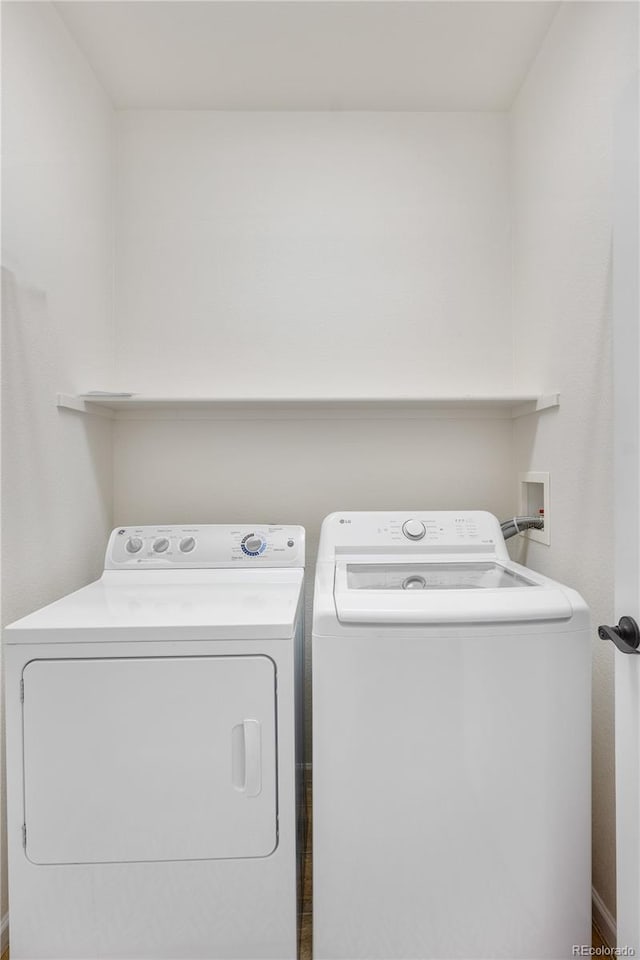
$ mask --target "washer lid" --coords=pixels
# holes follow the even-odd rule
[[[567,596],[559,586],[515,564],[482,559],[474,562],[454,561],[414,562],[337,562],[335,570],[334,598],[338,619],[343,622],[366,623],[447,623],[570,619],[574,610]]]

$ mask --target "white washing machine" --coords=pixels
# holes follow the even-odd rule
[[[98,581],[9,626],[5,633],[10,931],[11,960],[113,958],[282,960],[296,957],[301,839],[297,810],[301,794],[304,529],[297,526],[243,525],[120,527],[109,537],[104,574]]]
[[[570,958],[576,945],[591,944],[590,690],[591,656],[588,609],[575,591],[510,561],[497,519],[486,512],[336,513],[324,520],[320,539],[313,614],[313,931],[315,960],[497,958]]]

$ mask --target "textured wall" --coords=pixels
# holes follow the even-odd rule
[[[515,422],[515,464],[518,470],[548,470],[551,474],[552,541],[549,547],[531,543],[526,558],[530,565],[579,589],[593,610],[593,623],[611,622],[613,611],[613,565],[612,402],[610,363],[613,115],[616,101],[637,67],[637,7],[633,3],[564,3],[557,16],[512,110],[512,152],[514,247],[514,336],[516,381],[525,388],[534,383],[542,390],[560,390],[562,397],[560,410]],[[594,633],[593,733],[593,884],[608,908],[615,913],[615,828],[612,645],[600,642]]]
[[[99,573],[111,520],[112,494],[112,427],[107,421],[80,417],[55,409],[56,392],[109,383],[112,373],[112,221],[113,115],[110,105],[51,4],[7,2],[2,9],[3,266],[2,397],[4,427],[2,453],[2,618],[4,624],[86,583]],[[6,862],[2,862],[2,915],[6,914]]]

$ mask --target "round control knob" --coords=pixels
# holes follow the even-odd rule
[[[186,537],[181,540],[179,546],[180,551],[184,553],[190,553],[195,548],[196,542],[195,538],[191,537]]]
[[[420,520],[410,519],[403,524],[402,529],[403,532],[406,537],[411,540],[421,540],[425,535],[426,530],[424,525]]]
[[[143,545],[143,539],[136,537],[132,537],[127,540],[126,545],[126,549],[128,553],[133,554],[137,553],[142,549]]]
[[[247,550],[253,553],[257,553],[263,545],[263,540],[259,537],[253,537],[245,540],[245,546]]]
[[[156,553],[163,553],[167,551],[170,544],[169,539],[165,538],[159,538],[154,541],[153,546],[153,551]]]

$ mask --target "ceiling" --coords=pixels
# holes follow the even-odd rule
[[[487,2],[480,0],[280,0],[62,0],[55,5],[117,108],[260,110],[505,110],[511,105],[560,4],[555,2]]]

